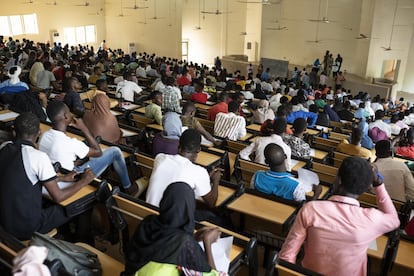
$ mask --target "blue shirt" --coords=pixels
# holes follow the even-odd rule
[[[253,177],[253,181],[255,189],[259,191],[267,194],[271,194],[282,197],[289,200],[295,200],[294,196],[294,192],[298,185],[299,185],[299,181],[293,177],[291,173],[285,172],[275,172],[270,170],[268,171],[259,171],[255,173]]]
[[[317,114],[312,112],[307,112],[302,110],[298,110],[300,111],[291,112],[286,118],[287,123],[292,124],[294,123],[295,119],[299,118],[303,118],[307,121],[308,121],[308,128],[309,126],[310,128],[314,127],[318,118]],[[311,121],[310,123],[308,120],[308,119],[312,120]]]
[[[18,93],[23,92],[29,90],[29,88],[27,84],[23,82],[19,82],[15,84],[10,84],[10,80],[7,80],[0,83],[0,93],[4,93],[2,92],[9,93]]]

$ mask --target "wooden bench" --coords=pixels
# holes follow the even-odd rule
[[[243,142],[228,140],[226,140],[226,144],[228,151],[236,154],[240,154],[238,153],[249,145],[248,144]]]
[[[318,176],[320,181],[325,184],[329,186],[331,186],[334,181],[335,177],[336,177],[338,168],[323,164],[315,162],[313,162],[312,165],[312,171],[316,173]]]
[[[204,128],[204,129],[212,135],[214,134],[214,121],[210,121],[206,119],[201,118],[197,118],[197,119],[199,122]]]
[[[136,127],[140,129],[145,129],[147,125],[152,124],[153,122],[153,120],[146,117],[142,115],[134,113],[131,113],[129,117],[130,122]]]
[[[329,152],[330,150],[334,150],[339,145],[340,141],[334,140],[329,139],[316,136],[313,136],[312,141],[312,148],[314,148]]]

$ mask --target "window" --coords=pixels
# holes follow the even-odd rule
[[[64,35],[65,43],[69,44],[70,45],[75,45],[88,43],[92,43],[96,42],[96,37],[95,26],[93,25],[87,25],[89,26],[69,27],[64,28]]]
[[[27,34],[38,34],[37,18],[36,14],[28,14],[26,15],[1,16],[0,17],[0,34],[6,36],[20,35]]]

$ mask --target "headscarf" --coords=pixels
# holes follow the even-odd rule
[[[110,102],[108,97],[104,94],[97,94],[92,101],[92,106],[91,110],[86,110],[83,119],[85,124],[90,130],[94,137],[101,136],[103,140],[112,143],[118,143],[121,136],[121,131],[119,127],[118,123],[114,115],[110,111]]]
[[[272,109],[269,108],[269,102],[266,100],[260,100],[258,104],[258,108],[253,113],[253,119],[255,123],[257,123],[261,124],[268,119],[274,119],[275,115]]]
[[[131,239],[126,258],[126,270],[125,272],[127,276],[133,274],[150,261],[179,265],[191,269],[204,272],[207,272],[211,270],[205,255],[193,237],[194,226],[195,196],[194,192],[188,184],[183,182],[175,182],[170,184],[164,192],[160,204],[160,215],[151,215],[145,218],[141,223]]]
[[[22,70],[20,66],[14,65],[16,66],[13,66],[9,69],[8,74],[7,72],[9,79],[10,77],[9,83],[12,85],[16,84],[20,82],[19,75],[20,75]],[[16,68],[13,74],[11,72],[13,67],[17,67]]]
[[[173,112],[168,112],[163,116],[162,121],[163,128],[162,137],[169,139],[178,140],[179,140],[180,137],[182,132],[182,122],[179,115],[177,113]]]

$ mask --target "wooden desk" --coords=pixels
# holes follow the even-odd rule
[[[257,124],[251,124],[247,126],[246,125],[246,129],[254,132],[259,132],[261,127],[261,125]]]
[[[291,172],[296,173],[297,173],[297,171],[301,168],[303,168],[306,164],[307,163],[303,161],[293,160],[292,158],[292,162],[298,162],[291,168]]]
[[[218,197],[216,202],[216,206],[218,206],[222,203],[232,195],[234,194],[235,190],[225,186],[219,185],[218,188]]]
[[[239,139],[237,140],[241,141],[245,141],[249,139],[254,136],[252,133],[247,133],[246,135]]]
[[[59,203],[59,205],[63,206],[67,206],[72,203],[79,199],[89,195],[96,192],[96,188],[91,185],[87,185],[83,187],[77,192],[67,199]]]
[[[102,266],[102,276],[109,276],[120,275],[120,273],[124,271],[125,265],[111,257],[95,248],[87,244],[83,243],[76,243],[76,245],[78,245],[84,248],[89,250],[97,255],[100,262]]]
[[[196,161],[197,164],[203,166],[203,167],[207,167],[219,161],[221,157],[217,155],[210,153],[202,151],[201,150],[198,154]]]
[[[252,194],[245,193],[243,194],[228,205],[227,204],[227,208],[242,214],[244,214],[268,221],[277,225],[281,227],[282,231],[288,230],[284,228],[286,222],[294,215],[296,208],[292,206],[260,197]]]
[[[414,253],[414,242],[412,242],[402,239],[400,239],[400,240],[397,253],[395,260],[395,267],[400,266],[407,269],[411,270],[411,275],[413,275],[414,269],[414,263],[413,259]]]
[[[140,114],[145,114],[145,108],[147,107],[143,106],[145,107],[141,107],[135,110],[135,112],[142,113]]]
[[[199,109],[207,110],[211,107],[208,105],[199,103],[195,103],[194,106]]]
[[[370,249],[369,248],[367,252],[368,256],[379,260],[383,260],[382,259],[384,255],[384,251],[386,247],[388,239],[388,237],[384,235],[383,235],[376,239],[377,246],[377,250]]]
[[[163,131],[163,127],[161,125],[157,124],[149,124],[145,127],[158,131]]]
[[[325,160],[324,159],[328,156],[328,152],[317,149],[313,149],[314,151],[314,155],[312,155],[313,158],[319,161]]]
[[[0,111],[0,122],[4,123],[14,121],[19,115],[20,114],[7,109]]]

